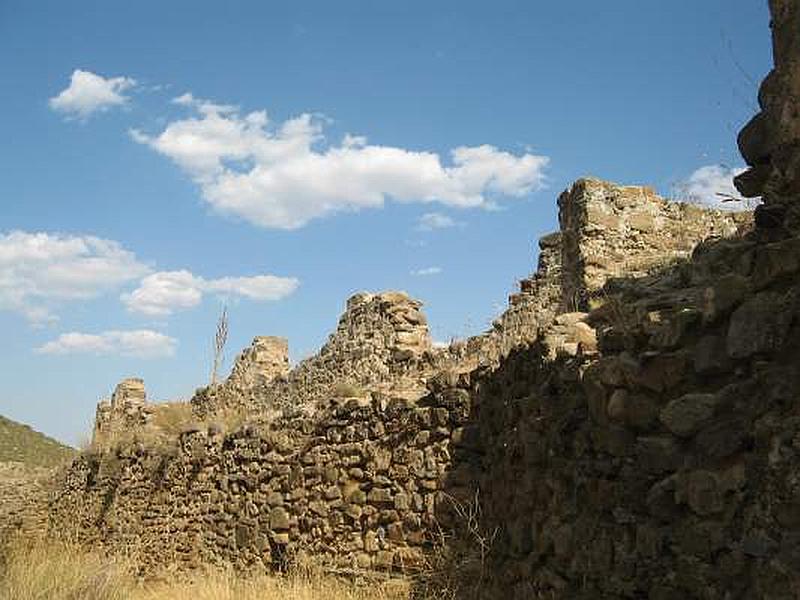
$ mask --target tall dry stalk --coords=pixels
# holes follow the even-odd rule
[[[228,336],[228,316],[227,307],[223,306],[222,312],[219,318],[212,346],[213,352],[213,357],[211,373],[211,386],[216,383],[219,369],[224,359],[224,348],[226,344]]]

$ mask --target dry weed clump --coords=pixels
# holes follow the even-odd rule
[[[331,392],[334,398],[363,398],[368,396],[368,392],[361,387],[349,382],[339,382],[333,385]]]
[[[408,586],[392,582],[375,582],[371,585],[359,585],[332,576],[309,566],[283,575],[266,575],[244,578],[227,569],[196,574],[180,582],[143,582],[136,579],[134,564],[130,559],[108,556],[71,543],[40,539],[32,540],[17,538],[7,542],[0,552],[0,600],[320,600],[408,600]]]
[[[116,429],[105,432],[100,439],[91,439],[88,435],[79,446],[79,450],[85,454],[100,455],[107,455],[122,447],[133,445],[140,445],[156,453],[170,455],[176,452],[181,434],[193,430],[213,430],[222,435],[234,432],[254,422],[250,415],[240,410],[232,409],[217,412],[213,415],[201,420],[194,416],[190,402],[171,402],[153,405],[152,416],[146,426],[136,428]]]
[[[487,527],[484,522],[480,491],[476,489],[472,496],[460,499],[448,494],[442,494],[441,516],[445,517],[449,523],[448,530],[439,528],[439,538],[436,542],[433,550],[426,555],[426,563],[415,580],[411,595],[414,600],[479,600],[485,596],[487,583],[491,575],[491,559],[499,529]]]
[[[178,436],[193,420],[192,407],[190,403],[186,402],[170,402],[166,403],[153,405],[154,411],[151,420],[151,425],[165,435]]]
[[[134,582],[129,567],[125,561],[104,556],[99,553],[80,551],[70,544],[56,541],[30,540],[15,538],[4,546],[0,555],[0,600],[129,600],[134,588]]]

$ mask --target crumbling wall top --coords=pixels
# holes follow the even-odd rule
[[[250,346],[242,351],[237,358],[227,383],[238,388],[251,388],[263,383],[269,382],[277,378],[286,376],[290,369],[288,342],[287,338],[272,336],[256,336]]]
[[[756,224],[761,232],[797,232],[800,227],[800,118],[800,6],[796,0],[770,0],[774,68],[763,81],[758,96],[760,111],[742,129],[738,137],[738,143],[741,154],[750,168],[736,178],[735,183],[740,192],[747,197],[763,196],[763,204],[756,209]]]
[[[407,378],[432,347],[426,319],[421,310],[422,303],[399,291],[387,291],[379,293],[359,292],[347,299],[345,310],[338,322],[337,327],[317,354],[303,361],[293,369],[288,368],[287,343],[281,338],[257,337],[254,346],[242,353],[229,380],[220,386],[200,392],[191,400],[199,416],[231,408],[257,412],[273,407],[305,407],[334,394],[336,386],[361,391],[387,385],[404,386]]]
[[[97,405],[93,435],[93,443],[101,445],[111,440],[120,433],[139,430],[148,424],[154,411],[153,405],[148,404],[144,382],[141,378],[128,378],[121,381],[115,388],[110,400],[101,400]]]
[[[140,405],[146,403],[146,394],[144,382],[141,378],[128,378],[121,381],[116,387],[111,398],[111,408],[121,408],[128,405]]]
[[[726,211],[685,203],[668,201],[658,196],[652,188],[641,186],[621,186],[593,178],[582,178],[559,196],[559,218],[562,236],[562,312],[587,309],[592,298],[611,278],[644,276],[653,270],[677,259],[687,257],[700,241],[713,236],[731,236],[745,228],[752,219],[751,213]]]

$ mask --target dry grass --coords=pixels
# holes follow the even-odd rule
[[[218,572],[204,576],[197,581],[174,585],[165,584],[161,586],[138,590],[130,600],[302,600],[406,600],[409,596],[402,590],[392,591],[379,586],[357,586],[334,578],[311,573],[269,577],[265,576],[249,579],[241,579],[229,573]]]
[[[177,436],[193,421],[192,408],[190,402],[172,402],[154,405],[154,411],[151,422],[152,426],[156,428],[165,434]]]
[[[68,543],[49,541],[31,541],[16,539],[6,545],[0,558],[0,600],[319,600],[408,600],[408,592],[403,585],[390,587],[385,584],[357,585],[322,573],[310,568],[283,576],[261,576],[245,579],[226,571],[210,572],[179,583],[142,583],[135,579],[131,563],[121,558],[108,557]]]
[[[96,554],[77,551],[69,545],[55,542],[47,543],[17,539],[9,543],[4,549],[0,566],[0,600],[128,600],[135,584],[127,565],[123,562]]]
[[[333,387],[331,391],[332,395],[336,398],[365,398],[369,393],[361,387],[352,383],[346,382],[337,382]]]

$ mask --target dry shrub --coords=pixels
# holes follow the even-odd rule
[[[362,398],[367,396],[366,390],[352,383],[344,382],[338,382],[333,387],[331,393],[336,398]]]
[[[485,596],[487,583],[491,575],[491,558],[498,528],[488,528],[484,521],[479,489],[476,489],[471,497],[460,499],[448,494],[442,494],[442,505],[439,510],[441,517],[445,517],[449,524],[447,530],[439,528],[439,535],[433,549],[426,556],[427,562],[415,580],[411,595],[414,600],[479,600]]]
[[[172,402],[154,405],[154,412],[151,419],[151,425],[167,435],[179,435],[193,421],[192,408],[191,404],[187,402]]]
[[[251,416],[246,411],[233,408],[226,408],[215,412],[215,413],[203,422],[203,426],[216,428],[221,433],[226,434],[234,432],[240,429],[251,421]]]
[[[320,600],[408,600],[407,586],[394,582],[360,585],[329,575],[318,569],[306,567],[284,575],[264,575],[246,578],[238,576],[231,570],[220,570],[197,574],[184,581],[168,583],[149,583],[135,580],[132,560],[107,556],[71,543],[16,538],[5,545],[0,554],[0,600]]]

